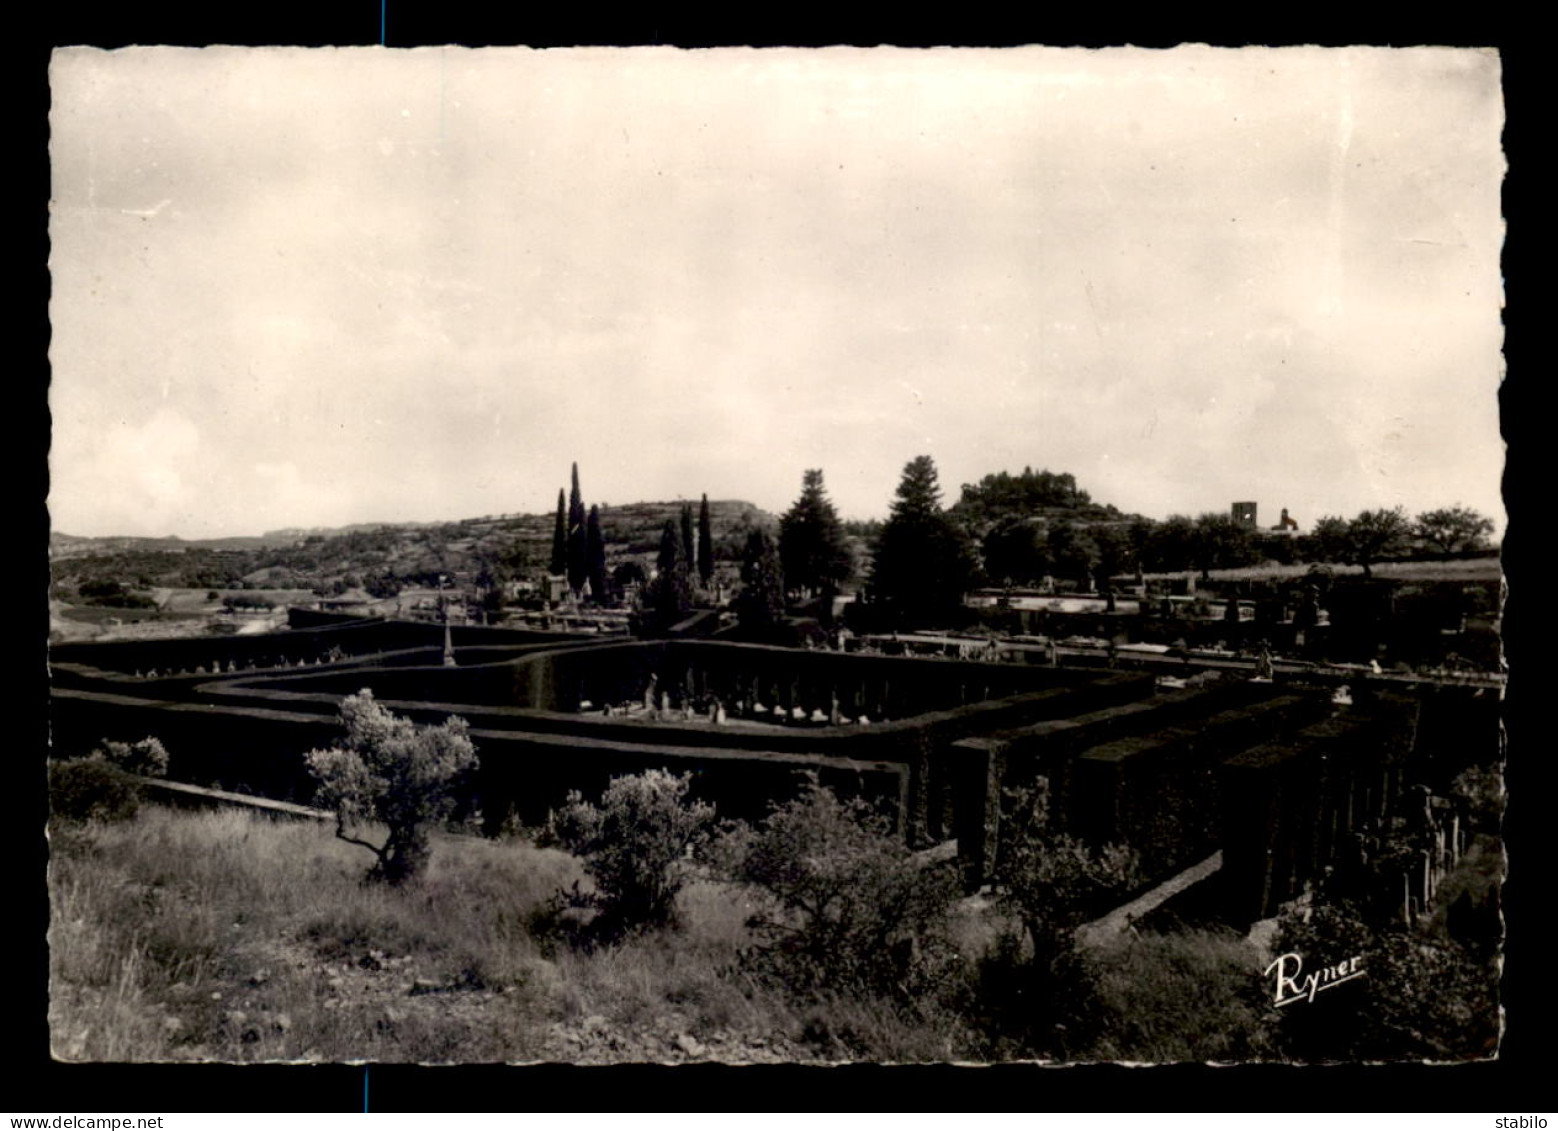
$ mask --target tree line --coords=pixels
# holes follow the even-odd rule
[[[967,592],[980,585],[1026,586],[1050,577],[1104,593],[1123,575],[1197,570],[1207,579],[1212,570],[1254,566],[1266,560],[1357,564],[1368,577],[1378,562],[1417,551],[1449,555],[1482,549],[1494,530],[1493,521],[1462,505],[1437,509],[1409,518],[1403,508],[1365,510],[1352,518],[1323,517],[1309,534],[1293,536],[1254,529],[1221,512],[1171,516],[1162,523],[1094,504],[1071,476],[1026,468],[1017,477],[1003,472],[963,488],[958,503],[943,508],[937,470],[931,456],[918,456],[905,466],[885,523],[844,524],[827,497],[820,468],[805,471],[800,497],[780,521],[777,544],[763,531],[751,532],[742,566],[743,593],[736,602],[743,624],[768,632],[782,619],[787,606],[819,597],[824,618],[828,598],[858,580],[863,603],[873,607],[877,624],[903,626],[952,622]],[[850,542],[868,541],[870,551],[857,562]]]
[[[698,605],[716,606],[716,560],[738,554],[741,585],[730,605],[748,634],[772,638],[790,610],[827,617],[834,597],[852,586],[880,623],[904,626],[951,621],[969,590],[979,586],[1033,586],[1049,577],[1091,591],[1108,591],[1114,579],[1127,575],[1240,568],[1271,560],[1356,564],[1369,576],[1375,564],[1407,553],[1451,555],[1482,549],[1495,530],[1492,520],[1460,504],[1408,516],[1402,507],[1365,510],[1350,518],[1326,515],[1307,533],[1293,536],[1244,527],[1228,513],[1174,514],[1159,522],[1095,503],[1070,474],[1025,468],[1016,475],[1002,471],[963,486],[956,502],[944,507],[936,466],[928,455],[906,464],[885,521],[845,523],[827,495],[822,469],[805,469],[799,496],[773,529],[748,524],[715,541],[707,493],[696,511],[689,502],[642,549],[656,549],[652,575],[631,558],[609,568],[600,506],[584,504],[577,462],[571,468],[571,490],[559,489],[548,571],[564,580],[576,599],[612,606],[634,593],[642,627],[656,633],[684,620]],[[245,553],[191,553],[180,563],[188,576],[152,579],[150,568],[172,555],[55,562],[56,581],[73,580],[82,602],[128,606],[137,602],[131,587],[196,581],[216,589],[243,584],[229,574],[260,559]],[[447,541],[460,527],[415,532],[411,542],[418,552],[397,568],[365,568],[318,588],[327,596],[360,586],[374,597],[392,597],[407,583],[437,585],[457,571]],[[326,558],[346,562],[390,551],[392,530],[359,531],[262,556],[279,570]],[[532,568],[522,539],[504,550],[478,549],[474,579],[479,598],[492,610],[503,607],[508,582]]]

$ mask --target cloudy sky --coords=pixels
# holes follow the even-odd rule
[[[52,523],[64,533],[216,536],[297,527],[548,511],[577,459],[587,502],[736,497],[779,512],[797,495],[804,469],[818,467],[846,517],[883,516],[906,461],[930,453],[950,503],[962,483],[1026,465],[1073,473],[1095,499],[1158,518],[1257,499],[1267,525],[1285,505],[1306,528],[1321,514],[1466,503],[1500,520],[1501,99],[1498,57],[1464,50],[1304,49],[821,51],[239,49],[64,50],[52,64]]]

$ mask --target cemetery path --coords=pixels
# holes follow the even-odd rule
[[[1166,880],[1136,899],[1117,908],[1106,915],[1079,928],[1076,937],[1080,943],[1090,946],[1105,946],[1121,938],[1132,924],[1171,898],[1194,884],[1206,879],[1219,870],[1222,864],[1222,852],[1219,850],[1203,860]]]

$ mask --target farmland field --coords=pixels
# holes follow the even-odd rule
[[[1433,561],[1382,562],[1372,566],[1373,576],[1383,579],[1410,581],[1489,581],[1502,577],[1500,558],[1487,557]],[[1209,572],[1213,581],[1271,580],[1301,577],[1307,574],[1312,565],[1308,563],[1286,565],[1266,561],[1260,565],[1230,569],[1215,569]],[[1327,568],[1336,576],[1363,576],[1363,567],[1355,565],[1327,564]],[[1200,576],[1197,571],[1189,570],[1163,574],[1146,574],[1148,578]]]
[[[174,612],[187,613],[213,613],[221,609],[223,600],[230,597],[238,599],[263,599],[280,607],[290,604],[311,604],[317,599],[311,589],[222,589],[161,587],[152,590],[153,596],[160,604]],[[217,593],[216,600],[208,599],[208,593]]]
[[[123,608],[107,606],[61,604],[58,608],[59,615],[65,619],[91,625],[100,625],[110,620],[117,620],[124,623],[151,621],[161,619],[187,619],[188,614],[167,614],[157,608]]]

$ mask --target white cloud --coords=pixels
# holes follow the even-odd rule
[[[115,530],[119,532],[157,536],[179,532],[203,521],[201,511],[208,501],[203,483],[210,473],[197,426],[178,412],[163,406],[139,424],[114,423],[101,430],[75,434],[70,445],[56,448],[51,460],[51,512],[54,526],[67,532]]]
[[[574,459],[597,497],[743,496],[772,509],[788,505],[806,468],[820,466],[846,514],[883,513],[904,462],[930,449],[947,487],[1026,464],[1073,472],[1096,498],[1157,515],[1255,497],[1310,510],[1353,511],[1391,496],[1413,509],[1460,499],[1491,513],[1498,505],[1498,61],[1480,53],[1423,51],[785,52],[153,51],[57,55],[52,140],[56,487],[61,526],[102,533],[171,523],[241,534],[272,526],[547,509]],[[175,201],[151,220],[124,214]]]

